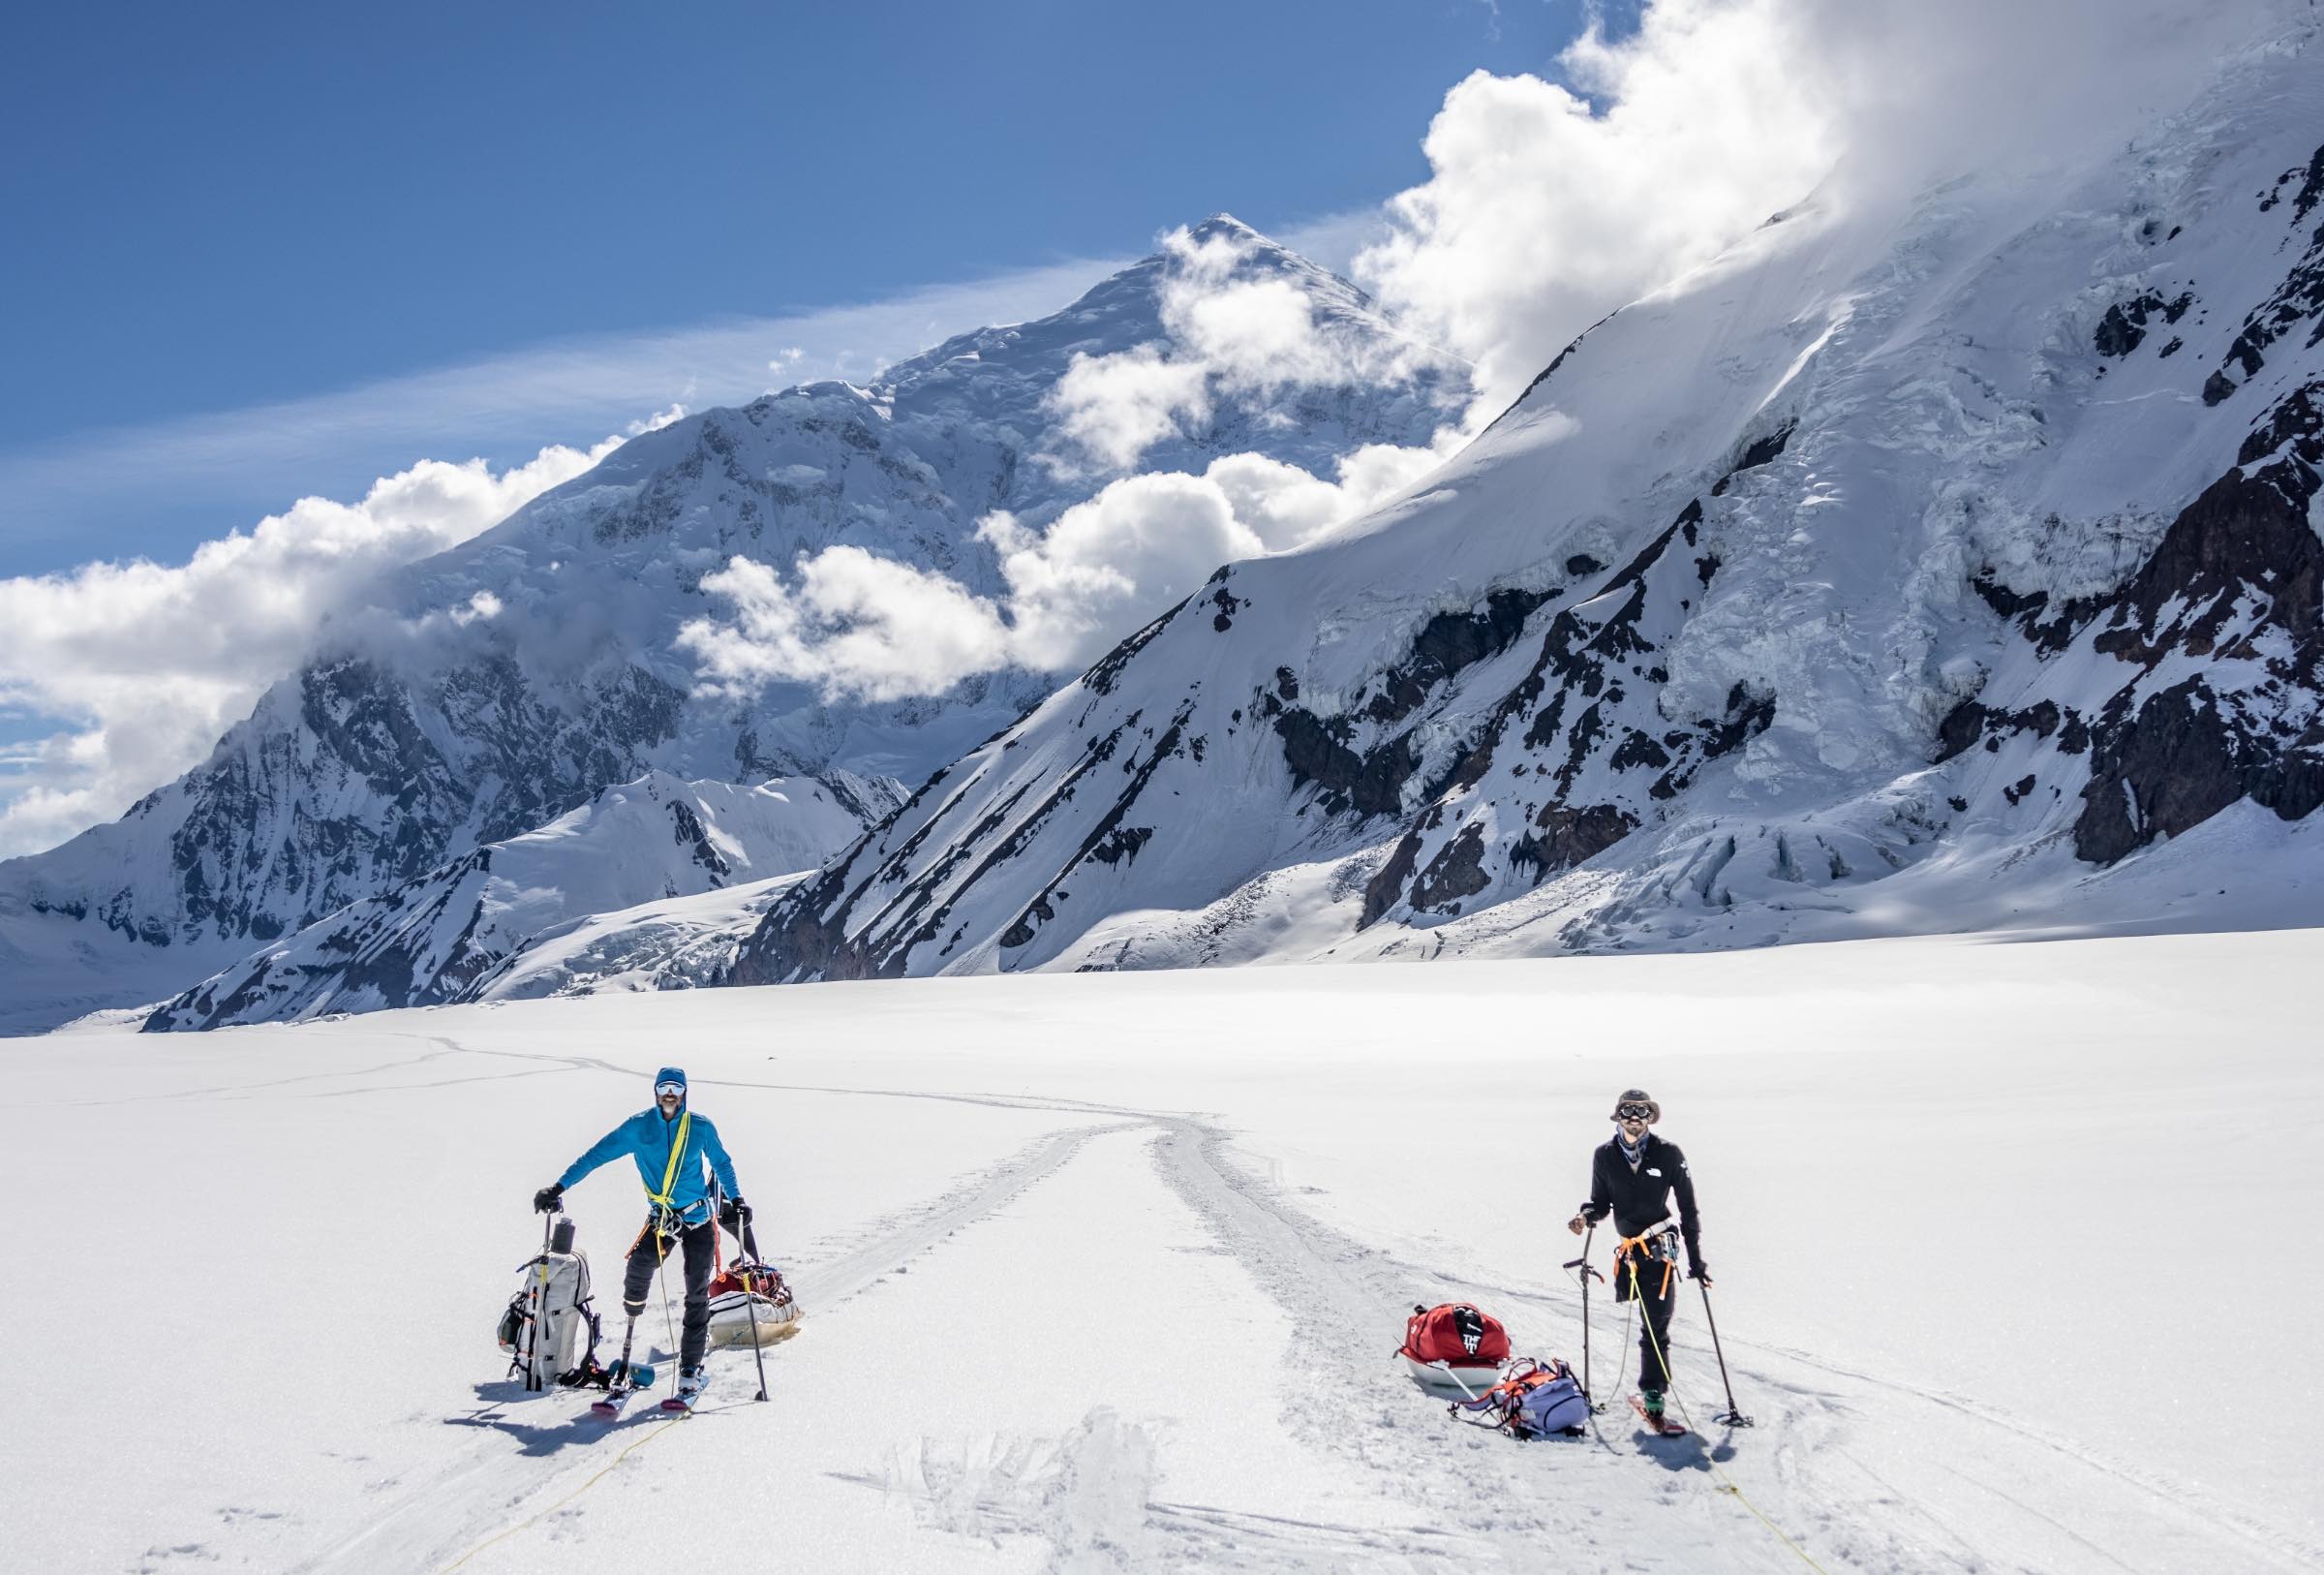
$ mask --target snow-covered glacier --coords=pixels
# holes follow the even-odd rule
[[[934,777],[875,836],[777,904],[739,959],[735,981],[1357,957],[1719,946],[1924,930],[2048,934],[2314,922],[2324,906],[2315,808],[2324,795],[2317,497],[2324,449],[2324,93],[2312,23],[2228,59],[2197,100],[2078,168],[2028,156],[1918,191],[1867,191],[1839,175],[1711,262],[1584,332],[1467,450],[1399,498],[1305,551],[1230,566],[1009,729]]]

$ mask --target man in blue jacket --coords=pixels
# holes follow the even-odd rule
[[[535,1209],[546,1214],[561,1207],[565,1190],[601,1166],[627,1154],[633,1159],[649,1195],[649,1219],[627,1254],[624,1292],[624,1311],[632,1321],[643,1312],[648,1287],[675,1239],[683,1246],[686,1292],[678,1395],[688,1401],[700,1392],[710,1319],[709,1283],[712,1276],[718,1226],[721,1220],[739,1234],[752,1214],[741,1196],[732,1162],[712,1122],[688,1109],[688,1082],[683,1068],[664,1066],[656,1075],[656,1105],[623,1122],[568,1166],[557,1182],[535,1194]],[[706,1164],[726,1203],[715,1218],[705,1172]]]

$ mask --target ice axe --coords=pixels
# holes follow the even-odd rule
[[[1585,1245],[1583,1255],[1561,1266],[1567,1270],[1578,1269],[1581,1287],[1584,1342],[1584,1368],[1581,1386],[1585,1401],[1593,1414],[1603,1414],[1605,1406],[1594,1401],[1590,1387],[1591,1357],[1590,1352],[1590,1322],[1588,1285],[1593,1275],[1603,1281],[1604,1277],[1590,1263],[1590,1248],[1596,1226],[1592,1221],[1585,1234]]]
[[[1753,1418],[1740,1412],[1733,1396],[1708,1294],[1709,1284],[1697,1276],[1697,1282],[1705,1311],[1707,1324],[1712,1337],[1726,1393],[1728,1410],[1712,1419],[1723,1425],[1732,1427],[1749,1427],[1755,1425]]]

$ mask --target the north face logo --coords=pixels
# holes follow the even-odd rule
[[[1465,1353],[1473,1356],[1477,1353],[1484,1331],[1483,1319],[1474,1309],[1463,1306],[1454,1311],[1453,1321]]]

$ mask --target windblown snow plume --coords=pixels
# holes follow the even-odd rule
[[[2287,0],[1964,0],[1944,6],[1860,0],[1652,0],[1634,33],[1613,41],[1595,23],[1559,57],[1566,83],[1477,72],[1452,89],[1423,140],[1432,176],[1388,204],[1393,234],[1357,259],[1354,275],[1400,321],[1477,364],[1480,403],[1497,414],[1558,351],[1603,315],[1702,265],[1771,216],[1808,201],[1840,206],[1894,202],[1937,179],[2030,152],[2064,164],[2113,145],[2193,92],[2221,50],[2298,6]]]

